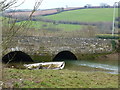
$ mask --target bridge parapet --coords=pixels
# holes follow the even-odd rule
[[[65,50],[72,50],[73,52],[80,53],[97,53],[97,52],[99,53],[108,52],[112,51],[112,47],[111,40],[105,39],[88,38],[66,38],[50,37],[16,37],[14,38],[16,41],[15,45],[11,45],[9,48],[9,50],[20,50],[30,53],[37,53],[48,52],[50,53]]]

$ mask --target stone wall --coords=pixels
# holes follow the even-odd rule
[[[14,39],[14,43],[15,41],[16,43],[17,44],[10,46],[9,51],[11,50],[13,51],[17,50],[17,51],[21,50],[19,51],[24,51],[30,54],[57,54],[58,52],[68,50],[74,53],[99,53],[110,52],[112,51],[112,47],[111,40],[105,39],[88,38],[81,38],[77,37],[75,38],[71,38],[55,37],[15,37]]]

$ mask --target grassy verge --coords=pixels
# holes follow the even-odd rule
[[[99,57],[106,57],[104,56],[109,55],[113,53],[111,52],[107,53],[99,53],[87,54],[77,54],[76,57],[77,55],[79,59],[82,60],[97,60],[101,58]],[[108,57],[104,58],[107,59],[107,58]]]
[[[74,71],[65,69],[61,70],[28,70],[24,69],[24,70],[15,69],[5,68],[3,74],[3,79],[4,85],[3,83],[3,88],[117,88],[118,86],[118,75],[116,75],[98,72],[86,72]]]

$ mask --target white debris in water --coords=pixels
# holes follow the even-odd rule
[[[3,81],[0,81],[0,90],[2,90]]]

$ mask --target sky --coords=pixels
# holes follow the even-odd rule
[[[91,4],[93,6],[99,6],[101,2],[102,3],[106,3],[110,5],[113,5],[115,1],[116,2],[119,2],[120,0],[43,0],[43,1],[40,6],[39,9],[46,9],[57,8],[64,7],[65,9],[66,5],[68,7],[82,7],[86,5],[87,4]],[[40,1],[38,0],[25,0],[25,1],[23,4],[16,8],[17,9],[33,9],[34,6],[36,1]],[[24,0],[18,0],[17,4],[15,5],[18,5],[24,1]]]

